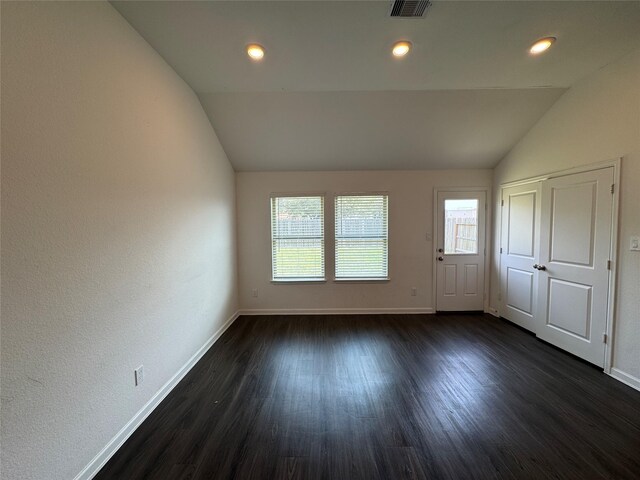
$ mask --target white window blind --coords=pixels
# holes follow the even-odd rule
[[[388,277],[388,195],[347,195],[335,197],[335,279],[379,279]]]
[[[272,261],[272,280],[324,280],[324,199],[320,196],[301,196],[297,197],[271,197]]]

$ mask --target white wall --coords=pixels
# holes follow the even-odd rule
[[[234,173],[194,93],[108,3],[2,2],[2,479],[72,479],[236,310]],[[146,377],[143,386],[134,387],[133,369],[144,363]]]
[[[638,187],[640,183],[640,51],[637,50],[571,87],[498,165],[495,170],[494,183],[496,189],[503,183],[574,167],[623,157],[620,196],[621,201],[620,216],[618,276],[618,288],[616,301],[617,321],[614,342],[614,373],[640,387],[640,252],[629,252],[629,236],[640,235],[640,191]],[[497,308],[498,272],[496,262],[492,274],[492,305]],[[499,208],[496,203],[496,214]]]
[[[426,240],[426,233],[433,233],[433,187],[460,186],[491,186],[492,170],[443,170],[439,171],[372,171],[350,172],[240,172],[236,174],[239,267],[239,302],[242,310],[311,310],[388,309],[412,311],[430,311],[434,306],[432,295],[433,242]],[[333,282],[332,245],[328,244],[326,250],[328,258],[326,275],[328,282],[319,284],[271,284],[270,209],[270,193],[291,193],[322,192],[326,194],[325,209],[333,209],[332,197],[335,193],[385,191],[389,193],[389,282],[375,283],[355,283]],[[328,242],[333,238],[333,224],[325,224]],[[417,287],[417,296],[411,296],[411,287]],[[258,298],[252,297],[252,289],[258,289]]]

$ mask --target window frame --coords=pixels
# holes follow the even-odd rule
[[[298,283],[305,284],[313,284],[326,283],[326,265],[327,261],[326,252],[326,242],[327,238],[326,219],[327,214],[326,209],[326,196],[325,192],[292,192],[282,193],[278,192],[269,194],[269,216],[270,246],[271,250],[270,257],[270,282],[273,284],[294,284]],[[274,234],[273,229],[274,225],[273,218],[273,210],[274,200],[280,198],[304,198],[306,197],[319,197],[321,200],[322,216],[321,214],[322,228],[322,236],[317,238],[321,239],[322,255],[322,277],[300,277],[278,278],[274,277]]]
[[[333,282],[340,283],[382,283],[390,281],[390,237],[389,233],[390,229],[390,217],[389,213],[390,197],[389,192],[385,191],[361,191],[359,192],[343,192],[335,193],[333,197],[333,274]],[[336,211],[337,207],[337,202],[339,197],[356,197],[359,196],[381,196],[386,197],[386,272],[386,276],[382,277],[337,277],[337,245],[338,237],[336,233],[338,220]]]

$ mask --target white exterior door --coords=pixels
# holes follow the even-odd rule
[[[440,190],[437,194],[436,247],[436,311],[464,311],[483,310],[484,306],[485,227],[486,197],[485,191],[448,192]]]
[[[538,260],[540,236],[540,196],[541,186],[539,182],[522,185],[502,189],[501,261],[500,265],[501,291],[501,316],[528,330],[535,332],[536,328],[535,312],[537,305],[538,271],[532,267]]]
[[[611,248],[613,198],[611,186],[613,182],[613,167],[554,178],[544,182],[542,188],[542,208],[540,256],[536,268],[538,272],[538,325],[535,332],[542,339],[599,366],[604,366],[605,338],[609,296],[609,261]]]

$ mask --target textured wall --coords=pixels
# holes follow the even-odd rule
[[[2,2],[2,479],[72,479],[236,310],[234,173],[194,93],[108,3]],[[133,369],[144,363],[145,384],[134,388]]]
[[[239,300],[242,309],[266,310],[273,309],[406,309],[427,310],[434,307],[432,273],[434,254],[434,243],[426,240],[427,233],[433,233],[433,187],[460,186],[491,187],[492,170],[443,170],[436,171],[301,172],[263,173],[240,172],[236,173],[237,187],[239,275]],[[271,279],[271,264],[269,198],[271,193],[289,193],[322,192],[326,193],[325,210],[333,209],[332,194],[344,192],[383,192],[389,192],[389,282],[355,283],[333,282],[332,246],[328,245],[325,251],[328,258],[326,275],[328,282],[320,284],[272,284]],[[327,242],[333,242],[333,224],[326,224]],[[417,288],[417,296],[411,296],[411,287]],[[252,289],[258,289],[258,298],[252,297]]]
[[[617,321],[614,342],[614,367],[640,381],[640,252],[629,252],[629,236],[640,235],[640,190],[637,186],[640,182],[640,51],[635,51],[575,85],[553,106],[495,169],[494,186],[498,188],[503,183],[574,167],[623,157],[620,193],[618,284],[616,303]],[[491,301],[494,306],[498,305],[497,294],[498,290],[497,269],[494,265]]]

